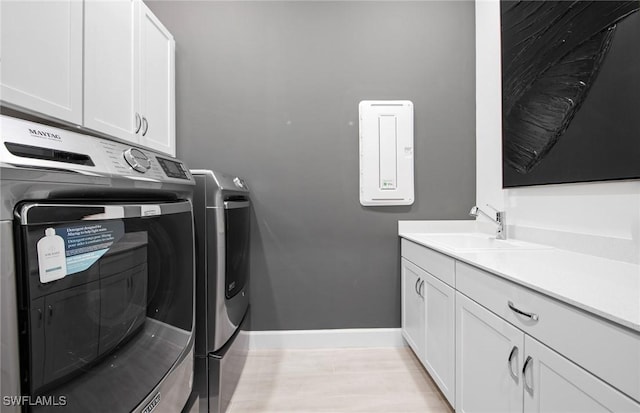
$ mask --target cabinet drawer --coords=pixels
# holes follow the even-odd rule
[[[428,272],[432,275],[449,285],[455,288],[455,260],[452,258],[402,238],[401,243],[401,254],[402,256]]]
[[[531,336],[542,342],[636,400],[640,400],[640,334],[606,321],[576,308],[466,264],[456,262],[456,282],[457,290],[495,313]],[[508,307],[509,300],[519,310],[536,314],[538,318],[537,322],[517,313]]]

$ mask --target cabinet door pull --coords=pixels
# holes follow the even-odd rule
[[[513,346],[508,358],[508,363],[509,371],[512,377],[517,381],[518,379],[517,369],[514,373],[513,366],[513,359],[514,355],[518,352],[518,348],[517,346]]]
[[[539,320],[539,316],[537,314],[533,313],[525,312],[517,308],[512,301],[508,301],[508,307],[513,311],[518,314],[528,318],[534,321],[538,321]]]
[[[142,118],[143,128],[142,136],[145,136],[148,130],[149,126],[147,119],[143,116]]]
[[[420,294],[420,293],[418,289],[419,288],[419,284],[421,280],[420,278],[417,278],[415,285],[414,284],[414,289],[419,296]]]
[[[425,280],[422,280],[418,288],[418,292],[421,297],[424,298],[424,286]]]
[[[529,385],[529,384],[526,373],[527,369],[529,365],[533,360],[531,356],[527,356],[525,363],[524,363],[522,372],[523,376],[523,381],[525,389],[531,394],[533,394],[533,386]]]
[[[48,311],[49,317],[50,319],[53,315],[53,307],[50,305],[48,305]]]
[[[142,121],[140,116],[136,111],[135,116],[136,124],[136,128],[135,133],[137,134],[140,130],[142,126]]]

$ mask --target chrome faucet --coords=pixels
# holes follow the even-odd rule
[[[495,219],[483,211],[477,206],[472,207],[469,213],[470,216],[476,217],[480,214],[484,215],[487,218],[497,225],[496,238],[503,240],[507,239],[506,228],[506,211],[500,211],[488,204],[486,205],[496,212],[496,217]]]

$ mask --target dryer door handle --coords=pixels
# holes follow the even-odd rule
[[[250,201],[246,200],[248,201],[225,201],[224,204],[224,209],[229,209],[246,208],[250,206]]]

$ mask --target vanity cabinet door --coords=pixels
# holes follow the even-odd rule
[[[429,273],[423,273],[423,291],[425,311],[425,340],[424,351],[426,368],[451,405],[455,407],[455,290]]]
[[[401,315],[402,335],[423,364],[424,362],[425,314],[424,304],[424,300],[422,296],[422,284],[424,271],[407,260],[403,258],[401,261],[402,307]]]
[[[525,335],[526,363],[524,370],[524,413],[561,412],[580,412],[584,413],[599,412],[640,412],[640,405],[602,381],[531,337]]]
[[[521,369],[524,344],[524,334],[510,324],[495,315],[460,293],[456,293],[456,412],[522,412],[522,382]]]

